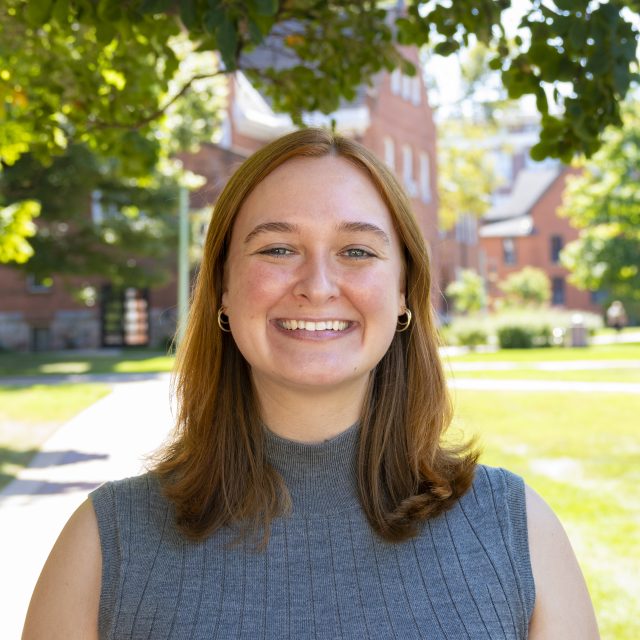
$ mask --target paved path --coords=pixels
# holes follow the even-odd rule
[[[5,640],[18,639],[32,590],[50,549],[67,519],[90,491],[105,481],[137,474],[143,469],[144,457],[164,440],[172,424],[168,388],[168,375],[158,379],[116,384],[111,394],[103,398],[56,431],[32,462],[0,495],[0,564],[2,576],[0,583],[0,639]]]

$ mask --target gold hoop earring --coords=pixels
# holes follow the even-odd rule
[[[217,322],[220,329],[224,332],[231,332],[230,325],[228,318],[225,313],[225,309],[222,305],[218,310],[217,315]],[[223,317],[224,314],[224,319]]]
[[[406,315],[406,320],[402,322],[398,321],[396,332],[402,332],[406,331],[409,327],[411,323],[412,317],[412,313],[407,307],[403,315]]]

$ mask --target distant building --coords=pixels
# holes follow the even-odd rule
[[[601,294],[578,290],[567,281],[568,270],[561,265],[559,255],[564,246],[578,237],[578,231],[558,215],[567,176],[577,172],[552,158],[538,163],[530,158],[530,150],[537,140],[539,128],[535,120],[517,112],[510,114],[502,132],[497,136],[481,141],[487,152],[487,159],[492,162],[501,181],[501,185],[492,196],[493,206],[481,219],[472,214],[461,215],[454,228],[441,236],[443,258],[440,275],[442,292],[462,269],[473,269],[485,278],[490,301],[498,299],[503,295],[497,284],[512,273],[529,266],[543,270],[550,279],[552,287],[551,306],[601,313]],[[441,307],[443,315],[451,312],[444,296]]]
[[[578,231],[570,225],[568,219],[558,216],[558,210],[561,204],[567,176],[575,174],[577,170],[558,164],[545,167],[521,169],[517,174],[510,193],[499,199],[491,210],[484,218],[479,233],[479,244],[484,257],[484,274],[487,278],[489,298],[496,299],[503,295],[497,284],[510,274],[528,266],[539,268],[547,274],[551,283],[552,293],[550,304],[557,307],[590,311],[597,313],[601,311],[597,296],[587,291],[581,291],[567,282],[568,271],[560,262],[560,253],[565,245],[578,237]]]
[[[0,268],[0,348],[36,351],[54,349],[164,345],[175,332],[176,312],[176,279],[159,288],[146,290],[133,289],[115,290],[107,282],[89,281],[99,293],[95,306],[89,307],[73,299],[53,273],[51,286],[31,281],[23,272],[6,266]],[[384,73],[375,78],[372,87],[361,87],[355,100],[344,104],[330,117],[309,113],[307,124],[327,125],[334,119],[338,130],[357,139],[371,149],[393,169],[409,193],[424,236],[433,249],[434,281],[438,281],[438,234],[436,180],[436,132],[424,85],[420,76],[408,77],[398,70],[390,74]],[[206,184],[191,196],[191,208],[201,208],[212,204],[229,176],[245,157],[269,141],[294,128],[289,116],[274,113],[268,102],[249,82],[243,74],[239,73],[231,81],[230,101],[222,137],[218,144],[203,144],[198,153],[181,157],[186,168],[206,178]],[[403,54],[417,64],[417,50],[405,49]]]

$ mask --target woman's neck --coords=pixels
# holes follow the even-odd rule
[[[358,421],[368,385],[359,382],[328,389],[298,388],[285,387],[271,380],[253,379],[263,421],[270,430],[281,437],[307,443],[321,442],[340,434]]]

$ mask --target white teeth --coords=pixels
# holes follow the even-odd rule
[[[346,329],[349,325],[349,323],[345,321],[333,320],[313,322],[314,321],[294,320],[283,320],[279,322],[284,329],[291,330],[302,329],[308,331],[322,331],[326,330],[341,331]]]

